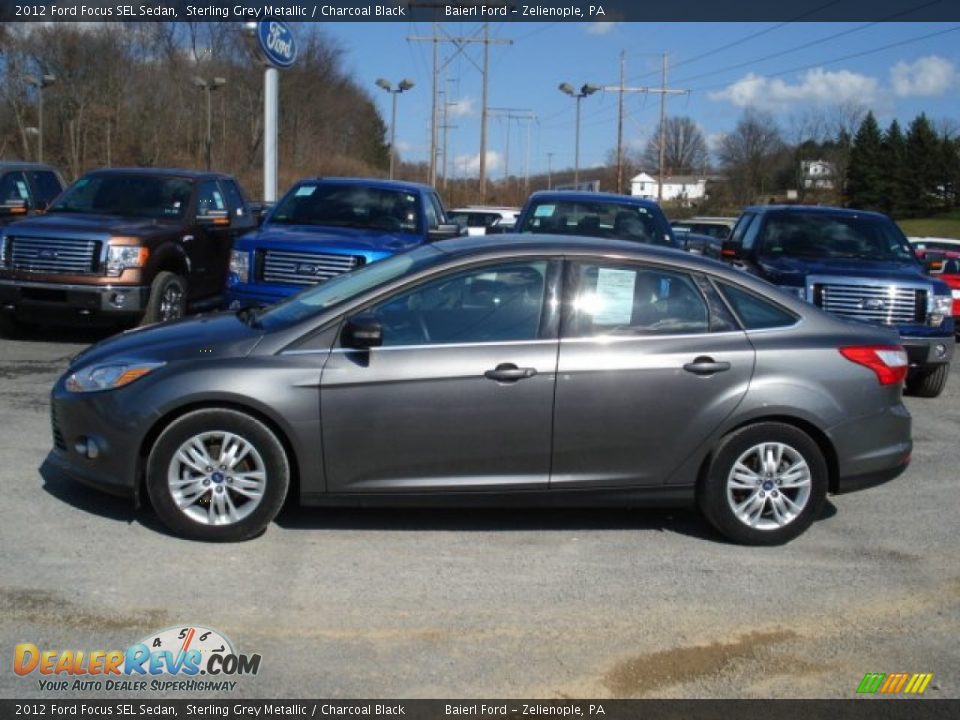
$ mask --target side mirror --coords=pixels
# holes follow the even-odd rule
[[[227,209],[218,210],[208,210],[202,213],[198,213],[197,218],[197,223],[201,225],[224,227],[230,225],[230,218]]]
[[[457,237],[467,234],[467,229],[456,223],[450,223],[446,224],[440,224],[435,228],[428,230],[428,241],[433,242]]]
[[[27,215],[29,208],[27,201],[21,199],[19,200],[8,200],[2,204],[0,204],[0,216],[23,216]]]
[[[249,203],[247,207],[250,214],[258,226],[262,224],[274,206],[274,203],[260,202],[256,202],[254,203]]]
[[[922,260],[922,265],[925,273],[931,275],[942,274],[945,266],[945,262],[944,258],[927,254]]]
[[[383,332],[381,323],[372,315],[359,315],[347,320],[341,333],[341,343],[344,347],[359,350],[366,350],[381,346],[383,342]]]
[[[724,240],[721,247],[721,259],[729,261],[734,261],[744,259],[742,244],[728,240]]]

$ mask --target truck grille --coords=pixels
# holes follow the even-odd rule
[[[871,322],[891,325],[921,323],[925,322],[927,291],[915,288],[894,286],[819,283],[814,285],[814,303],[826,311],[835,314]]]
[[[268,283],[281,283],[299,285],[312,285],[349,271],[362,264],[363,258],[347,255],[325,254],[268,250],[264,252],[261,279]]]
[[[5,266],[9,268],[29,272],[53,274],[84,274],[94,272],[99,259],[98,252],[100,243],[92,240],[81,240],[21,237],[14,236],[8,239],[8,246],[5,253]]]

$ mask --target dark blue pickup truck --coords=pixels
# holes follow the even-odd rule
[[[768,205],[746,208],[723,247],[722,256],[736,265],[829,312],[855,320],[896,327],[911,364],[905,388],[908,393],[924,397],[938,397],[946,384],[955,343],[951,290],[946,284],[927,275],[898,226],[888,217],[878,213],[830,207]]]
[[[443,205],[434,188],[421,184],[364,178],[327,177],[301,180],[280,200],[259,229],[236,240],[232,248],[225,303],[233,309],[273,303],[313,285],[350,270],[411,249],[424,243],[461,235],[460,226],[449,222]]]

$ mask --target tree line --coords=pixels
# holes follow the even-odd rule
[[[263,91],[262,71],[253,59],[238,23],[133,22],[129,23],[95,23],[7,24],[0,29],[0,158],[36,160],[39,154],[40,96],[43,92],[43,160],[59,167],[69,181],[92,168],[107,166],[158,166],[200,168],[205,166],[207,133],[206,94],[195,78],[210,82],[219,77],[226,81],[211,94],[212,168],[238,176],[252,197],[262,197]],[[281,74],[279,131],[280,187],[286,187],[299,177],[312,174],[385,175],[389,159],[385,126],[368,89],[360,87],[344,68],[344,50],[314,24],[298,25],[298,64]],[[43,76],[51,80],[42,90]]]

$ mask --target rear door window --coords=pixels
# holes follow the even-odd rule
[[[34,171],[31,174],[37,200],[44,203],[49,204],[62,190],[62,185],[56,174],[50,171]]]

